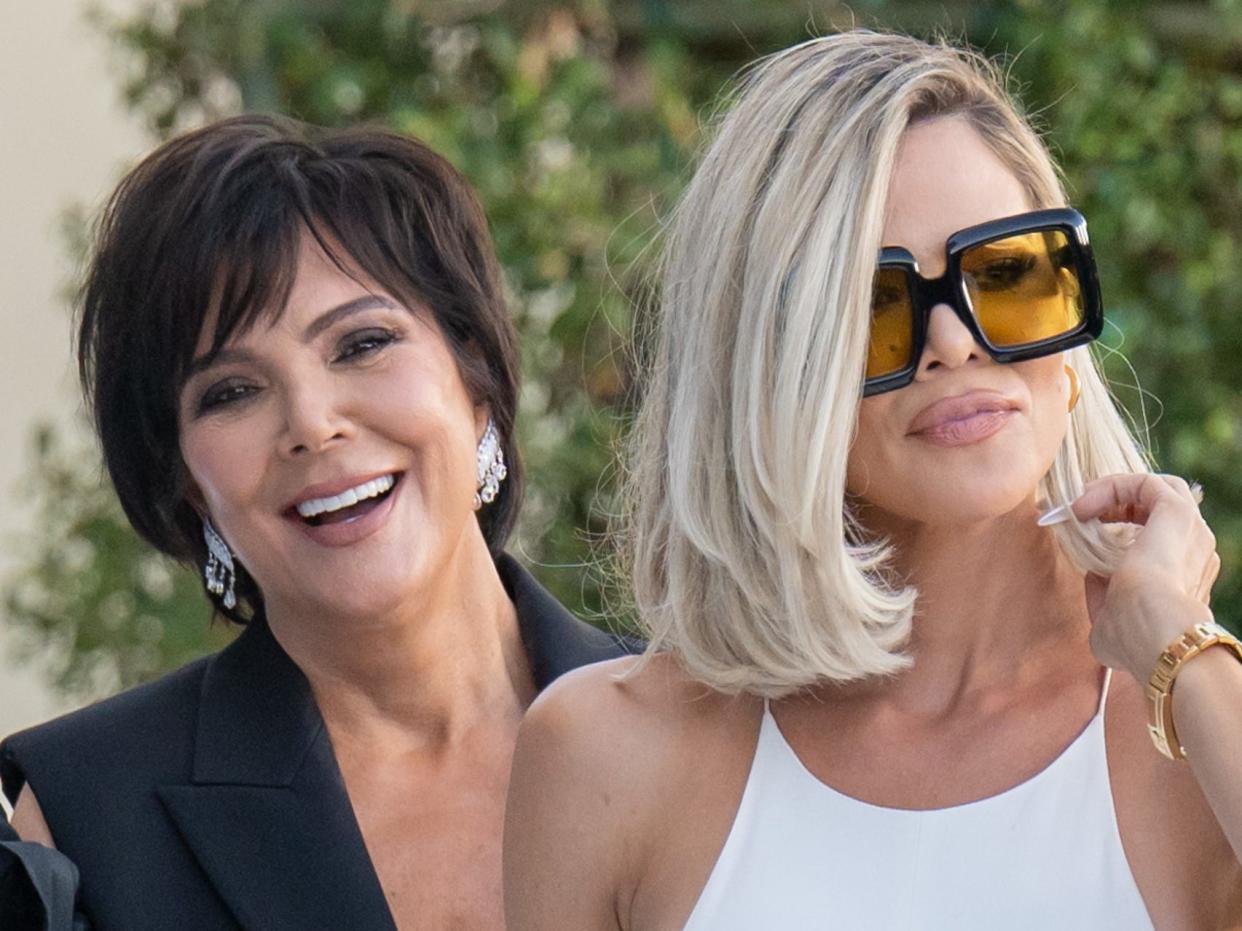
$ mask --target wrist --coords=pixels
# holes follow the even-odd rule
[[[1174,725],[1179,735],[1185,732],[1180,726],[1184,715],[1199,705],[1202,699],[1219,689],[1223,677],[1233,674],[1233,667],[1239,666],[1239,660],[1229,649],[1209,648],[1192,662],[1187,663],[1176,678],[1176,700],[1173,704]]]
[[[1166,604],[1148,612],[1148,616],[1160,617],[1159,622],[1150,626],[1142,638],[1142,644],[1134,643],[1134,647],[1128,656],[1127,669],[1140,685],[1147,686],[1164,653],[1180,638],[1200,624],[1215,624],[1214,615],[1208,607],[1198,600],[1184,599],[1175,604]]]
[[[1209,655],[1218,654],[1235,663],[1242,661],[1242,642],[1216,623],[1197,623],[1174,639],[1158,658],[1145,691],[1152,703],[1152,719],[1149,725],[1149,733],[1157,750],[1172,760],[1185,759],[1185,752],[1178,738],[1174,713],[1174,688],[1180,683],[1190,686],[1177,692],[1181,701],[1194,707],[1196,696],[1217,673],[1212,668],[1220,663],[1217,657],[1208,662]],[[1200,670],[1194,673],[1188,671],[1196,666]]]

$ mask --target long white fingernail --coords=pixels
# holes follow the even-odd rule
[[[1072,510],[1070,505],[1061,505],[1045,512],[1040,515],[1037,521],[1037,525],[1043,527],[1050,526],[1066,522],[1073,518]]]

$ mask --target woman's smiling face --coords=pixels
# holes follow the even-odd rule
[[[393,609],[435,577],[471,533],[480,534],[472,509],[476,480],[475,450],[488,412],[471,400],[450,349],[430,315],[347,275],[304,234],[294,281],[284,310],[271,324],[263,321],[229,341],[207,365],[196,365],[179,398],[180,447],[199,502],[261,589],[267,604],[306,605],[349,616],[374,616]],[[200,360],[209,347],[209,333],[200,340]]]
[[[863,400],[848,466],[847,490],[899,520],[921,523],[967,523],[1005,514],[1032,500],[1039,481],[1052,466],[1068,425],[1069,382],[1062,354],[1006,365],[994,363],[981,349],[950,307],[938,304],[930,313],[926,346],[912,385]],[[963,117],[944,117],[915,125],[907,131],[899,149],[890,192],[882,244],[905,247],[917,258],[923,275],[934,278],[944,272],[946,239],[956,230],[1035,209],[1020,183]]]

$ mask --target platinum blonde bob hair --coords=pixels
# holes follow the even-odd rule
[[[623,547],[636,609],[652,651],[672,651],[693,677],[718,690],[776,697],[815,683],[893,673],[911,662],[905,652],[917,593],[888,570],[891,547],[863,532],[846,497],[846,465],[862,396],[873,275],[898,143],[910,124],[942,116],[963,117],[1022,184],[1034,209],[1064,205],[1066,198],[1048,151],[1011,101],[996,66],[975,52],[895,35],[853,31],[808,41],[757,62],[728,107],[670,224],[664,258],[658,328],[629,452]],[[1037,493],[1054,503],[1075,499],[1085,482],[1111,473],[1147,471],[1147,461],[1119,413],[1088,349],[1069,351],[1082,391],[1057,459]],[[1057,528],[1058,542],[1080,571],[1108,572],[1122,543],[1102,529],[1070,523]]]

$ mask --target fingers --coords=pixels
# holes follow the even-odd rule
[[[1089,483],[1071,509],[1078,521],[1124,522],[1141,526],[1124,541],[1124,547],[1104,585],[1089,576],[1086,587],[1088,611],[1092,621],[1091,647],[1101,662],[1126,668],[1141,681],[1150,673],[1151,661],[1189,616],[1210,616],[1211,591],[1222,567],[1214,536],[1197,508],[1201,496],[1195,487],[1175,476],[1147,474],[1109,476]]]
[[[1162,502],[1169,503],[1176,502],[1189,505],[1195,515],[1199,515],[1198,506],[1202,499],[1202,488],[1196,483],[1189,483],[1179,476],[1149,473],[1110,476],[1088,483],[1083,493],[1071,506],[1075,516],[1080,521],[1097,519],[1107,523],[1120,522],[1145,525],[1153,510]]]
[[[1095,519],[1108,523],[1121,522],[1135,524],[1145,524],[1160,502],[1185,501],[1177,486],[1165,480],[1176,477],[1147,473],[1109,476],[1089,483],[1071,508],[1079,522]]]
[[[1197,487],[1176,476],[1151,474],[1113,475],[1090,483],[1071,508],[1080,521],[1095,519],[1105,523],[1122,522],[1146,527],[1137,540],[1131,555],[1147,565],[1147,569],[1171,574],[1179,578],[1184,591],[1205,605],[1209,603],[1211,590],[1221,569],[1215,537],[1201,515],[1198,506],[1201,494]]]
[[[1197,507],[1202,501],[1202,487],[1196,482],[1191,484],[1179,476],[1159,473],[1158,477],[1183,498]]]

